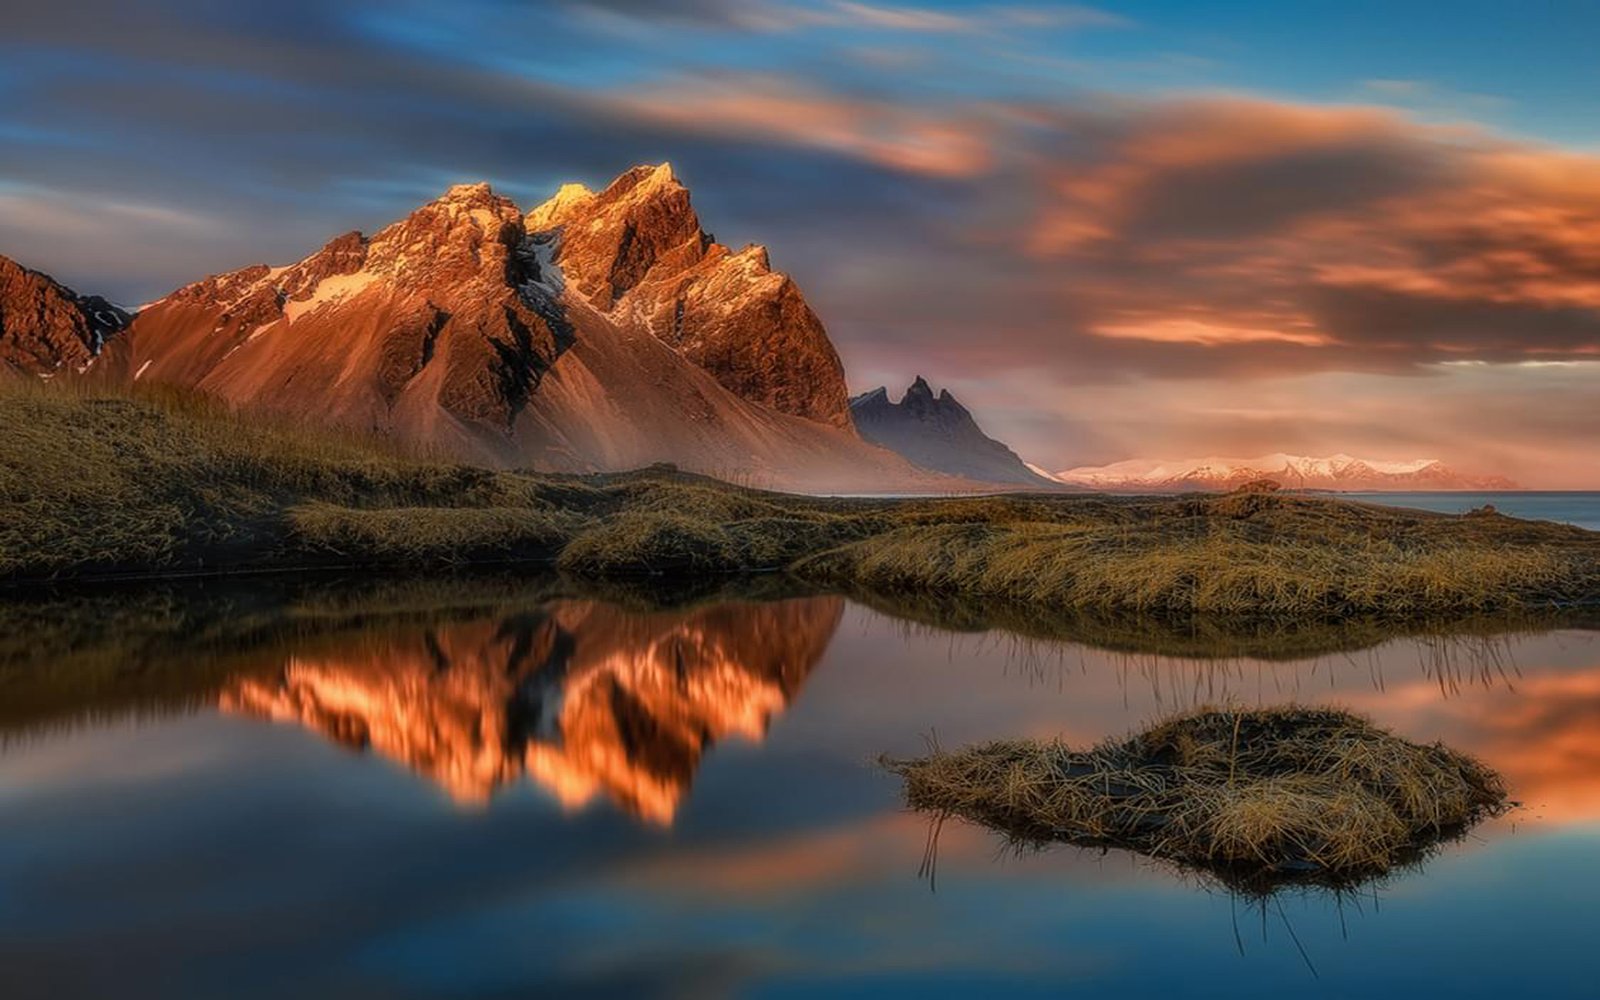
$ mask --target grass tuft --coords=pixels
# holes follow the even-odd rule
[[[1020,845],[1059,843],[1123,848],[1205,874],[1243,892],[1267,892],[1291,883],[1345,888],[1420,859],[1433,847],[1508,807],[1501,777],[1478,761],[1439,744],[1419,745],[1382,730],[1356,715],[1334,710],[1289,707],[1259,710],[1206,709],[1168,719],[1139,734],[1080,751],[1058,742],[1001,741],[905,760],[884,759],[885,767],[904,778],[907,804],[937,817],[956,816],[996,829]]]

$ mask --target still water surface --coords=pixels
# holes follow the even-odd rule
[[[1194,659],[936,630],[826,596],[656,612],[598,601],[512,596],[423,602],[209,600],[201,614],[179,597],[129,606],[69,605],[100,624],[77,629],[56,604],[33,609],[0,649],[0,991],[6,996],[1057,996],[1593,996],[1600,899],[1600,633],[1580,628],[1449,641],[1405,639],[1291,660]],[[939,843],[937,884],[918,876],[929,825],[899,807],[897,781],[872,766],[873,757],[989,738],[1059,734],[1083,744],[1126,732],[1165,712],[1206,702],[1279,703],[1288,700],[1348,705],[1415,740],[1442,740],[1501,769],[1523,806],[1389,884],[1352,898],[1294,894],[1257,908],[1122,854],[1061,849],[1015,857],[989,833],[950,822]]]
[[[1492,505],[1501,513],[1526,519],[1554,521],[1600,531],[1600,492],[1586,491],[1523,491],[1455,492],[1433,491],[1429,492],[1400,492],[1340,494],[1341,498],[1362,500],[1366,502],[1458,514],[1486,505]]]

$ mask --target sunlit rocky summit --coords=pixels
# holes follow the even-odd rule
[[[46,281],[35,294],[50,322],[19,321],[15,304],[5,306],[4,357],[13,369],[39,375],[80,374],[117,385],[161,383],[195,389],[233,404],[395,437],[472,461],[563,471],[622,470],[661,461],[740,481],[783,487],[927,488],[948,482],[857,436],[851,420],[843,368],[826,332],[790,277],[773,270],[764,247],[730,250],[703,230],[687,191],[666,164],[633,168],[600,192],[570,184],[527,214],[484,184],[460,185],[371,236],[347,232],[298,262],[283,266],[254,265],[192,283],[146,306],[134,318]]]

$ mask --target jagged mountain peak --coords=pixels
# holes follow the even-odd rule
[[[574,216],[588,209],[599,196],[585,185],[578,183],[562,184],[552,197],[530,210],[526,217],[525,224],[529,233],[544,233],[558,229]]]
[[[8,368],[31,375],[52,375],[59,371],[78,371],[88,366],[111,338],[127,326],[132,314],[98,296],[82,296],[45,273],[29,269],[5,256],[0,256],[0,373]]]
[[[945,388],[936,393],[924,377],[918,374],[897,403],[891,401],[886,387],[879,387],[854,397],[849,405],[859,432],[867,439],[895,451],[922,467],[989,482],[1022,484],[1041,487],[1054,484],[1050,478],[1038,474],[1004,444],[985,435],[968,410]]]
[[[748,264],[758,273],[763,274],[771,272],[771,263],[769,249],[763,244],[751,243],[746,245],[733,255],[738,260]]]
[[[184,304],[223,311],[218,330],[237,328],[254,332],[282,319],[291,324],[310,312],[351,299],[377,286],[427,293],[437,304],[473,312],[496,303],[508,276],[517,273],[517,254],[523,240],[522,215],[514,201],[495,192],[487,182],[452,185],[440,195],[369,237],[356,230],[339,235],[305,258],[285,266],[254,265],[202,279],[151,305]]]
[[[596,195],[585,189],[562,188],[554,197],[529,212],[524,223],[529,233],[550,233],[558,241],[554,259],[568,276],[568,285],[599,310],[610,311],[660,263],[666,262],[680,269],[700,262],[711,243],[692,207],[688,190],[677,181],[669,165],[632,167]]]
[[[659,164],[643,164],[635,166],[617,177],[605,190],[602,196],[612,198],[624,196],[634,192],[650,193],[675,187],[681,187],[670,163],[665,161]]]
[[[850,420],[842,366],[822,326],[791,279],[773,269],[767,248],[754,243],[735,252],[716,242],[702,228],[689,194],[668,164],[632,167],[597,194],[581,186],[568,185],[526,215],[525,227],[535,240],[551,248],[548,261],[561,272],[564,288],[592,308],[619,321],[639,325],[740,396],[782,412],[849,430]]]
[[[433,201],[437,204],[448,204],[479,205],[507,199],[502,199],[494,193],[492,185],[485,181],[453,184]]]
[[[490,284],[498,283],[508,271],[511,258],[524,238],[523,215],[514,201],[495,192],[487,182],[452,186],[438,198],[374,234],[368,242],[364,267],[368,272],[417,285],[459,282],[474,277]]]
[[[883,387],[861,395],[852,400],[852,407],[889,405],[904,408],[927,419],[944,419],[956,422],[970,419],[970,413],[946,387],[935,392],[929,382],[922,376],[918,374],[904,392],[898,404],[890,403],[887,390]]]

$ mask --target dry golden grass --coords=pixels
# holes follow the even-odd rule
[[[224,407],[203,398],[165,391],[123,399],[6,383],[0,400],[0,578],[234,569],[333,562],[440,561],[457,549],[467,558],[506,557],[537,549],[549,559],[581,518],[562,504],[580,486],[440,462],[348,435],[305,431],[262,418],[239,419]]]
[[[596,579],[693,578],[784,571],[807,585],[892,601],[934,600],[1020,609],[1018,613],[1343,619],[1358,616],[1400,619],[1572,606],[1600,602],[1600,533],[1497,516],[1450,517],[1332,500],[1259,493],[1166,499],[1039,495],[906,500],[817,498],[756,491],[660,467],[604,476],[547,475],[458,465],[350,434],[307,430],[252,414],[246,419],[203,397],[158,390],[117,396],[10,381],[0,395],[0,581],[318,566],[420,566],[488,562],[557,562],[568,573]]]
[[[1600,576],[1600,547],[1574,530],[1571,538],[1497,542],[1448,530],[1462,520],[1451,519],[1410,537],[1381,537],[1367,533],[1368,508],[1327,499],[1298,502],[1345,510],[1348,530],[1314,537],[1263,537],[1257,522],[1201,514],[1193,534],[1158,521],[1133,529],[1124,525],[1034,522],[1001,525],[985,522],[897,528],[821,554],[795,567],[801,575],[882,592],[922,592],[1102,611],[1182,613],[1342,616],[1380,610],[1405,616],[1442,608],[1468,613],[1573,602],[1593,593]]]
[[[355,509],[315,501],[286,511],[290,530],[307,551],[338,559],[356,559],[407,566],[446,565],[509,561],[546,561],[553,559],[584,521],[581,516],[561,510],[496,507],[407,507],[376,509]]]
[[[951,815],[989,826],[1023,846],[1063,842],[1082,846],[1123,848],[1217,878],[1232,888],[1261,893],[1288,883],[1345,887],[1420,858],[1433,846],[1506,807],[1506,791],[1499,776],[1476,760],[1438,744],[1416,745],[1345,712],[1290,707],[1260,710],[1207,709],[1175,717],[1135,735],[1078,752],[1059,742],[1001,741],[909,760],[884,760],[885,766],[904,779],[907,804],[942,819]]]

